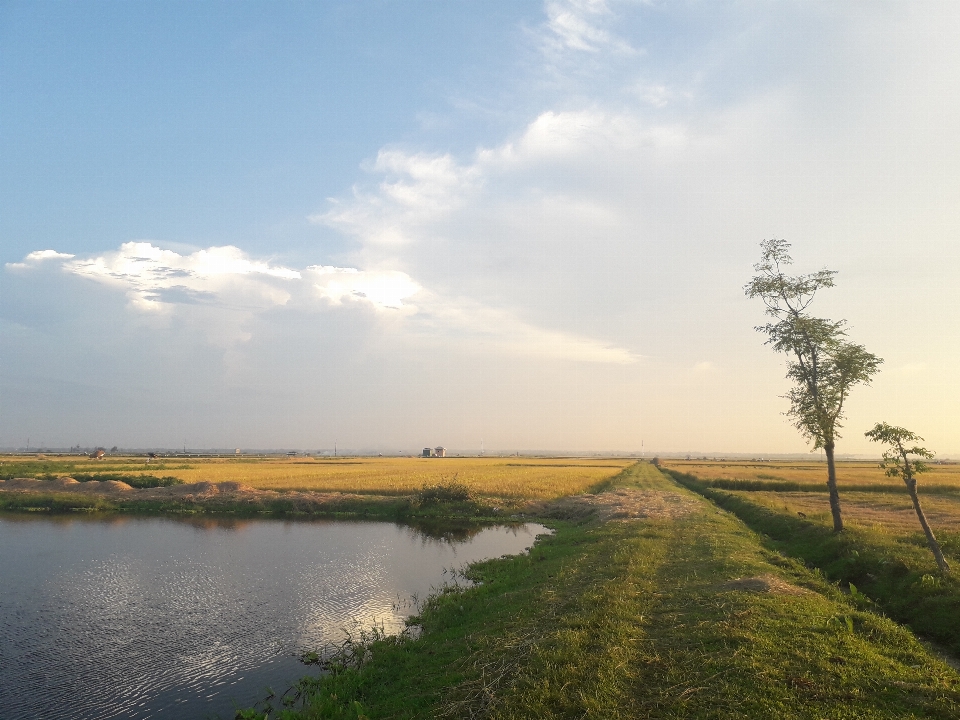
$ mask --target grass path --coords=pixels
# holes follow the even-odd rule
[[[529,554],[480,563],[468,575],[480,584],[468,590],[449,589],[432,597],[421,613],[419,638],[387,638],[374,641],[328,675],[303,680],[298,701],[285,711],[274,698],[270,718],[638,718],[952,718],[960,716],[960,675],[927,653],[911,633],[891,621],[861,609],[816,573],[764,547],[756,534],[731,515],[667,479],[650,465],[636,465],[622,472],[615,489],[641,498],[662,493],[669,514],[651,510],[634,521],[557,520],[555,535],[541,540]]]

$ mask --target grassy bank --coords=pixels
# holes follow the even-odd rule
[[[372,519],[399,521],[457,520],[475,522],[500,522],[510,519],[515,508],[508,506],[494,506],[472,496],[425,501],[416,494],[404,497],[362,496],[339,494],[313,497],[274,495],[268,497],[237,495],[202,497],[175,497],[159,499],[140,499],[119,494],[105,495],[62,492],[5,492],[0,493],[0,511],[15,512],[72,513],[81,512],[183,515],[228,515],[242,517],[327,518]]]
[[[902,489],[891,498],[907,508],[908,527],[876,511],[871,522],[848,522],[843,534],[833,534],[825,496],[820,499],[822,505],[816,513],[808,499],[768,492],[735,492],[721,489],[696,477],[669,470],[675,479],[733,513],[756,531],[768,537],[770,546],[821,570],[831,580],[853,584],[858,591],[873,600],[886,614],[908,625],[922,635],[941,643],[956,655],[960,655],[960,579],[955,575],[941,577],[914,516],[910,518],[909,500]],[[960,533],[942,532],[944,553],[960,572]],[[862,507],[870,500],[870,507],[883,507],[883,503],[871,496],[861,500],[855,492],[843,492],[841,498],[846,507]],[[925,497],[931,507],[939,507],[936,498]]]
[[[617,491],[669,495],[674,514],[631,521],[556,520],[556,535],[542,539],[529,554],[473,565],[468,576],[479,584],[469,589],[449,589],[431,598],[416,621],[423,627],[418,637],[376,639],[344,657],[326,675],[307,677],[286,700],[271,699],[270,718],[420,718],[432,717],[545,718],[883,718],[956,717],[960,711],[960,676],[928,654],[907,630],[865,608],[799,563],[763,547],[757,536],[735,518],[674,484],[649,465],[636,465],[619,475]],[[244,718],[263,717],[266,707],[241,713]]]

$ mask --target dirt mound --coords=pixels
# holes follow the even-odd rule
[[[539,510],[546,516],[573,519],[587,516],[595,513],[601,520],[614,520],[627,521],[648,518],[665,518],[672,519],[686,516],[698,506],[697,500],[671,492],[621,488],[614,491],[592,495],[588,494],[560,498]]]
[[[106,480],[105,481],[92,481],[88,484],[92,485],[96,482],[99,487],[95,487],[93,490],[103,492],[125,492],[135,490],[132,486],[122,481]]]
[[[32,489],[37,487],[43,481],[33,478],[13,478],[6,481],[6,486],[9,488],[23,488]]]
[[[81,484],[80,482],[72,477],[68,477],[64,476],[55,479],[51,481],[51,484],[59,488],[70,487]]]
[[[759,576],[735,579],[727,582],[720,586],[720,591],[737,591],[789,595],[800,595],[808,593],[809,591],[789,583],[773,575]]]
[[[220,482],[218,486],[220,494],[227,493],[257,493],[256,489],[250,486],[245,485],[239,482],[232,481]]]
[[[195,483],[184,484],[158,488],[152,488],[145,491],[145,495],[158,498],[173,497],[181,498],[185,500],[210,499],[215,497],[221,494],[220,486],[214,483],[207,481],[203,481]]]
[[[263,495],[264,492],[238,482],[232,481],[217,483],[205,481],[195,483],[172,485],[173,486],[143,489],[142,494],[146,497],[161,499],[173,497],[191,500],[196,499],[214,499],[220,496],[227,496],[234,497],[239,495],[250,497]]]

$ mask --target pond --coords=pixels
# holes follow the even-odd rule
[[[391,634],[403,628],[404,618],[415,612],[414,603],[451,578],[451,571],[478,560],[523,552],[547,529],[535,524],[436,533],[386,522],[175,519],[125,516],[98,517],[0,515],[0,717],[87,720],[106,718],[232,718],[236,707],[253,704],[271,688],[280,694],[301,676],[317,670],[300,664],[297,657],[376,626]]]

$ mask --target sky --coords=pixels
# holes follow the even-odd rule
[[[391,453],[442,444],[452,451],[803,453],[811,449],[785,416],[785,363],[753,328],[765,321],[762,305],[743,296],[763,239],[789,240],[796,272],[836,269],[836,287],[822,292],[811,311],[848,322],[850,338],[884,359],[881,373],[851,394],[838,453],[878,453],[862,436],[877,420],[910,427],[941,455],[960,454],[960,6],[954,2],[559,0],[328,0],[324,2],[0,2],[0,447],[80,446],[330,449]]]

